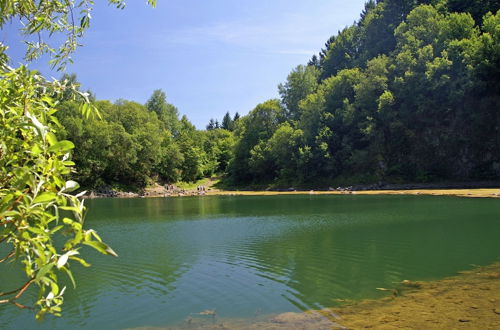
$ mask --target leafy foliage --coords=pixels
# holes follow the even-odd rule
[[[81,244],[90,246],[106,254],[117,255],[100,238],[95,231],[83,229],[84,217],[84,204],[79,198],[81,194],[75,196],[70,193],[79,188],[78,182],[66,179],[70,173],[74,164],[69,153],[74,147],[73,143],[67,140],[58,140],[55,133],[60,125],[55,115],[57,111],[57,96],[64,92],[64,86],[47,82],[39,75],[22,66],[17,69],[5,69],[0,74],[0,244],[11,246],[11,251],[0,262],[14,260],[22,264],[27,280],[18,290],[0,293],[0,297],[6,297],[0,303],[12,303],[20,307],[26,307],[17,301],[32,284],[39,286],[39,297],[35,303],[38,308],[38,319],[48,312],[59,316],[65,288],[60,288],[58,279],[61,273],[65,273],[74,282],[69,261],[76,261],[86,265],[85,261],[78,256]],[[56,246],[54,238],[62,233],[66,240],[62,247]]]
[[[89,95],[78,91],[76,86],[68,84],[74,78],[69,76],[63,83],[56,81],[48,82],[35,71],[31,71],[22,65],[15,69],[8,67],[9,59],[5,52],[7,47],[0,43],[0,251],[10,251],[0,262],[0,267],[9,261],[21,265],[26,276],[24,284],[16,289],[0,293],[0,304],[13,304],[21,308],[31,308],[18,300],[33,285],[39,286],[38,296],[33,303],[37,310],[36,317],[41,319],[46,313],[60,315],[65,287],[60,288],[60,275],[64,272],[75,285],[70,264],[76,261],[87,267],[89,265],[79,256],[81,245],[87,245],[105,254],[116,255],[114,251],[104,243],[93,229],[84,229],[84,203],[80,198],[84,192],[76,195],[70,194],[79,188],[79,184],[69,178],[75,164],[71,159],[71,152],[74,147],[72,142],[57,137],[61,125],[56,115],[61,100],[83,99],[84,103],[79,109],[88,119],[95,109],[89,102]],[[89,26],[93,0],[85,0],[77,2],[56,0],[24,1],[0,0],[0,27],[12,20],[20,20],[27,47],[25,59],[29,61],[38,58],[44,54],[50,54],[52,67],[63,69],[78,45],[78,40]],[[47,43],[51,36],[62,43],[58,46],[52,46]],[[121,9],[125,3],[121,0],[108,0]],[[62,239],[64,244],[55,244]],[[149,0],[150,4],[154,5],[154,0]]]

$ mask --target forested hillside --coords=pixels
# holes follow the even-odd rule
[[[60,120],[64,128],[63,137],[75,142],[76,150],[74,156],[80,181],[87,187],[119,183],[141,187],[152,181],[172,182],[191,181],[215,174],[226,174],[226,183],[235,185],[260,184],[323,186],[338,183],[409,182],[494,180],[500,179],[500,71],[500,24],[499,1],[489,0],[467,1],[449,0],[421,1],[399,0],[368,1],[358,21],[330,38],[323,49],[306,64],[297,66],[278,87],[280,99],[270,100],[258,105],[246,116],[226,114],[222,121],[211,120],[205,131],[196,130],[185,116],[179,119],[177,109],[166,101],[165,93],[157,89],[145,105],[127,101],[96,101],[103,119],[83,120],[78,114],[77,105],[68,100],[63,103]]]
[[[237,142],[234,157],[229,170],[234,182],[269,182],[325,184],[334,180],[345,182],[414,181],[499,179],[500,175],[500,121],[499,100],[500,18],[498,1],[417,1],[385,0],[368,2],[358,22],[330,38],[321,52],[306,65],[300,65],[290,73],[285,83],[278,87],[282,99],[265,102],[243,117],[236,131]]]

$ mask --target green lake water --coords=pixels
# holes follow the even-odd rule
[[[181,324],[190,317],[197,318],[200,311],[216,309],[218,319],[251,319],[259,316],[337,306],[339,299],[361,299],[382,297],[386,293],[377,291],[376,287],[391,287],[403,280],[429,280],[442,278],[473,267],[498,261],[500,256],[500,200],[426,196],[336,196],[295,195],[291,196],[239,196],[133,199],[101,199],[85,201],[90,209],[86,225],[97,230],[118,254],[119,258],[102,256],[85,247],[82,252],[92,264],[91,268],[75,267],[78,286],[76,290],[69,288],[66,294],[62,318],[49,317],[42,323],[36,323],[30,311],[21,311],[12,306],[0,306],[0,329],[119,329],[149,326],[164,327]],[[18,280],[19,273],[12,269],[3,270],[0,291],[8,289],[8,284]]]

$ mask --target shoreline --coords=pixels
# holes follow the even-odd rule
[[[335,321],[343,326],[353,329],[372,327],[383,327],[389,329],[407,328],[428,329],[450,329],[455,328],[478,329],[496,329],[500,327],[500,261],[487,266],[477,267],[471,270],[461,271],[457,275],[438,280],[417,282],[404,281],[392,291],[397,293],[391,296],[376,300],[367,300],[341,307],[328,309],[328,312],[336,314]]]
[[[223,196],[227,195],[234,196],[255,196],[278,195],[303,195],[307,194],[312,195],[423,195],[446,196],[471,197],[482,198],[500,198],[500,188],[490,188],[486,189],[480,188],[475,189],[417,189],[395,190],[355,190],[333,191],[318,191],[314,190],[306,191],[219,191],[207,192],[207,196]]]
[[[426,281],[403,281],[388,289],[379,288],[379,290],[388,291],[388,297],[349,302],[338,307],[300,312],[289,312],[247,319],[218,318],[215,310],[202,312],[198,317],[191,317],[179,324],[166,327],[151,327],[147,326],[134,328],[134,330],[171,329],[169,330],[194,329],[212,330],[219,329],[273,330],[290,329],[361,329],[367,328],[382,329],[500,329],[500,262],[496,262],[486,266],[476,266],[473,270],[460,271],[455,275],[436,280]]]
[[[267,190],[257,190],[253,191],[208,189],[204,191],[190,190],[178,190],[170,191],[155,187],[147,188],[143,193],[125,192],[115,192],[97,193],[93,192],[83,197],[88,199],[99,198],[159,198],[197,196],[264,196],[287,195],[420,195],[443,196],[451,196],[477,198],[500,198],[500,188],[477,188],[457,189],[453,188],[447,189],[433,189],[429,188],[415,189],[395,189],[351,190],[344,189],[338,190],[293,190],[289,191]]]

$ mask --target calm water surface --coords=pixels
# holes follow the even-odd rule
[[[0,329],[74,329],[119,329],[146,326],[167,326],[178,324],[204,310],[215,309],[219,318],[253,318],[258,315],[323,308],[337,305],[339,299],[359,299],[380,297],[384,294],[374,288],[389,287],[403,280],[430,280],[452,275],[461,270],[494,262],[500,257],[500,200],[423,196],[303,196],[204,197],[141,199],[103,199],[87,201],[90,208],[86,225],[96,229],[118,254],[119,258],[101,256],[86,248],[84,254],[94,267],[87,269],[76,266],[78,288],[67,291],[63,318],[48,318],[44,323],[36,323],[30,313],[10,307],[0,306]],[[14,269],[3,273],[0,289],[18,276]]]

